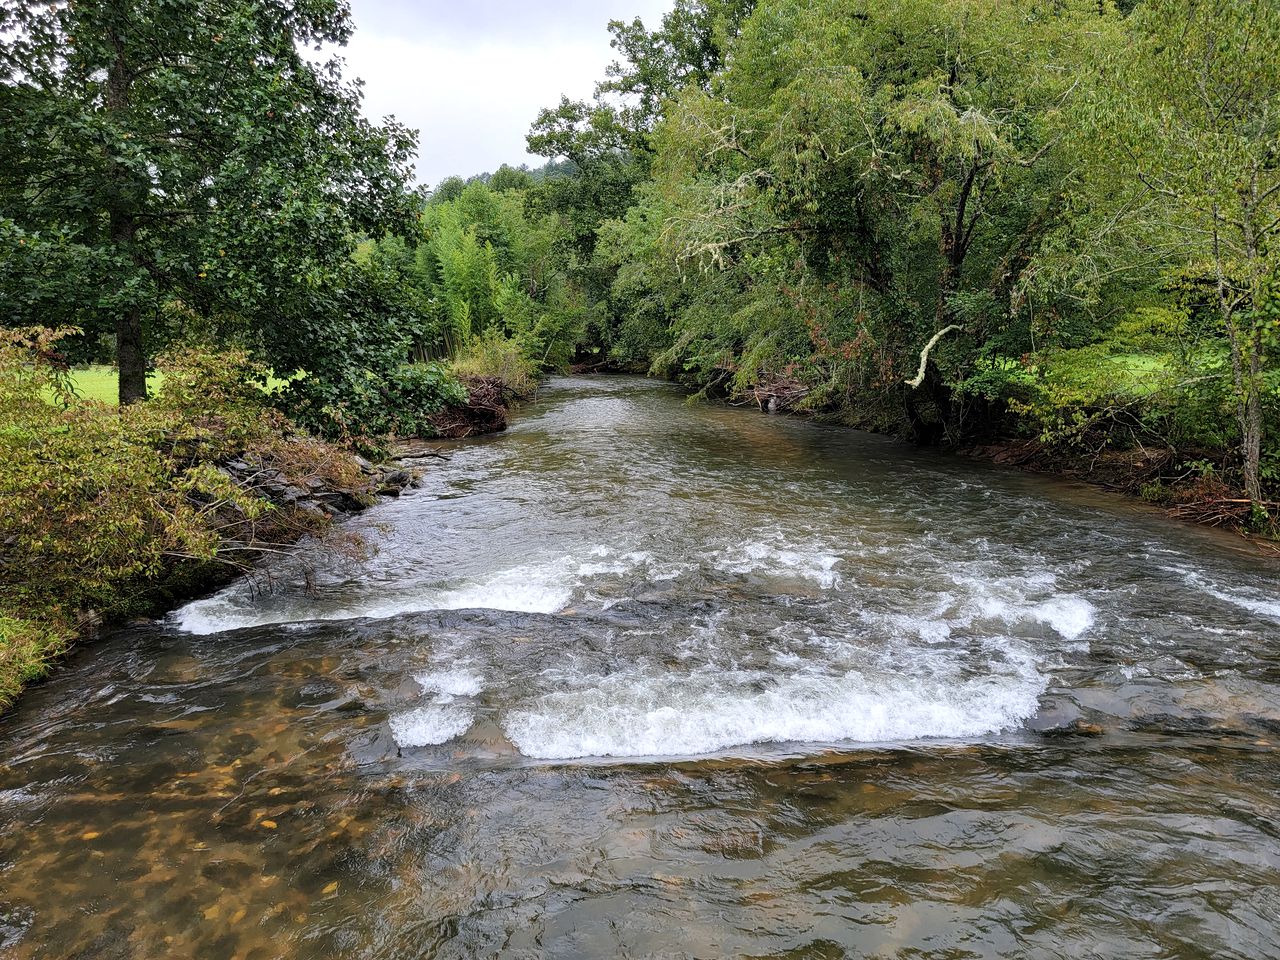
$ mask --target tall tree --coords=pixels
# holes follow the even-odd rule
[[[617,267],[596,253],[598,230],[606,221],[621,220],[636,199],[636,188],[649,178],[652,155],[651,136],[669,100],[685,87],[707,88],[724,64],[726,52],[756,0],[678,0],[654,30],[639,20],[610,22],[611,45],[619,55],[590,101],[563,98],[557,106],[540,111],[527,137],[530,151],[552,160],[565,159],[573,165],[574,175],[545,180],[531,195],[533,206],[559,214],[569,226],[573,241],[565,256],[575,265],[570,274],[591,300],[601,307],[598,332],[606,343],[621,319],[606,307]]]
[[[611,45],[622,57],[609,66],[606,79],[597,88],[597,97],[616,97],[622,99],[621,111],[631,129],[644,135],[660,120],[665,104],[688,86],[708,90],[717,73],[724,67],[730,46],[756,4],[756,0],[677,0],[672,9],[664,15],[659,27],[649,30],[640,19],[610,22]]]
[[[1280,41],[1280,6],[1272,0],[1144,0],[1129,20],[1130,42],[1105,63],[1088,118],[1093,150],[1093,200],[1111,227],[1110,238],[1153,237],[1139,248],[1108,246],[1114,261],[1132,266],[1152,263],[1208,275],[1215,290],[1217,312],[1228,355],[1245,491],[1255,504],[1262,500],[1260,468],[1268,364],[1274,364],[1280,303]]]
[[[406,189],[414,136],[393,121],[377,127],[360,117],[360,86],[342,81],[340,61],[319,57],[323,46],[344,44],[353,30],[346,0],[4,0],[0,13],[0,222],[7,242],[0,254],[0,282],[14,306],[10,321],[47,323],[75,313],[110,316],[116,345],[122,404],[145,399],[147,331],[174,300],[205,313],[224,312],[246,317],[271,361],[291,369],[307,356],[302,328],[320,290],[339,276],[357,234],[411,226],[414,208]]]
[[[687,89],[657,131],[659,180],[675,209],[670,232],[680,255],[722,268],[788,242],[803,259],[806,276],[842,286],[857,307],[862,342],[891,345],[900,374],[916,389],[904,398],[919,433],[951,427],[950,386],[981,351],[1008,346],[1018,307],[1012,293],[1037,246],[1062,212],[1062,189],[1068,169],[1057,122],[1088,44],[1106,37],[1096,3],[1079,0],[1048,3],[981,0],[764,0],[747,22],[723,74],[710,91]],[[967,338],[944,372],[930,358],[941,337],[962,332]]]

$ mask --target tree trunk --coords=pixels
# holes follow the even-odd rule
[[[960,426],[953,407],[951,390],[938,372],[936,365],[929,366],[930,353],[939,341],[949,333],[964,329],[960,324],[953,323],[952,297],[959,289],[965,254],[963,235],[967,203],[977,170],[976,166],[967,176],[954,212],[940,209],[939,258],[940,262],[935,317],[935,334],[922,351],[920,369],[915,379],[906,381],[912,389],[906,398],[907,416],[918,441],[933,446],[947,437],[954,442],[960,435]],[[939,164],[934,171],[934,192],[940,190],[944,180],[944,172]],[[923,394],[928,402],[923,410],[919,402],[919,394]],[[935,422],[927,415],[929,406],[933,408]]]
[[[1234,299],[1221,252],[1222,217],[1217,203],[1213,205],[1212,242],[1218,299],[1221,317],[1228,339],[1237,419],[1241,432],[1240,450],[1243,481],[1247,497],[1254,504],[1261,502],[1260,465],[1262,418],[1259,376],[1261,356],[1261,343],[1256,337],[1238,329],[1236,319],[1238,300]]]
[[[131,303],[121,309],[116,318],[117,361],[119,372],[118,399],[122,406],[145,400],[147,396],[146,363],[143,339],[141,306]],[[115,185],[109,213],[111,238],[116,250],[137,264],[136,225],[127,173],[113,161]],[[126,60],[124,43],[118,34],[113,33],[110,38],[115,54],[108,71],[106,95],[106,105],[109,113],[119,115],[128,111],[131,80]]]
[[[1248,359],[1250,371],[1248,391],[1242,406],[1243,461],[1244,483],[1247,497],[1255,505],[1263,501],[1260,477],[1260,466],[1263,424],[1261,393],[1261,367],[1262,347],[1260,335],[1255,333],[1248,339],[1250,346],[1250,355]]]
[[[1243,478],[1247,497],[1256,506],[1263,501],[1260,478],[1260,467],[1262,436],[1262,370],[1263,346],[1261,333],[1255,328],[1243,330],[1241,338],[1244,354],[1237,363],[1247,377],[1242,384],[1241,411]],[[1263,287],[1262,259],[1255,220],[1257,214],[1258,174],[1255,167],[1249,190],[1242,198],[1242,214],[1241,223],[1249,276],[1250,306],[1256,309],[1262,299]]]
[[[1244,484],[1247,497],[1254,505],[1263,502],[1260,478],[1260,464],[1262,429],[1261,402],[1256,392],[1250,399],[1246,407],[1243,448],[1244,462]]]
[[[141,310],[135,306],[130,306],[116,317],[117,358],[119,373],[118,398],[122,406],[146,400],[148,396],[145,353],[143,347]]]

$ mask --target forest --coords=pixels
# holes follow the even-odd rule
[[[333,55],[355,28],[345,3],[92,1],[41,5],[9,0],[0,14],[0,282],[5,308],[0,407],[0,611],[11,675],[28,676],[84,626],[151,608],[157,582],[199,582],[189,567],[242,566],[265,519],[283,520],[279,503],[228,484],[224,464],[304,437],[318,463],[385,453],[396,438],[436,436],[442,411],[465,404],[478,383],[513,400],[556,370],[644,372],[687,385],[692,398],[800,414],[1110,484],[1196,520],[1265,535],[1275,533],[1280,467],[1280,9],[1266,0],[681,0],[657,23],[611,22],[615,60],[590,101],[563,99],[533,118],[527,144],[546,164],[450,178],[428,190],[412,185],[416,131],[363,118],[360,88]]]

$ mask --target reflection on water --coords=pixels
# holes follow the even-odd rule
[[[717,407],[685,408],[674,390],[637,379],[559,380],[505,437],[460,445],[418,492],[377,508],[362,522],[387,529],[377,556],[356,566],[302,553],[294,563],[318,566],[313,593],[294,588],[287,563],[270,594],[241,585],[84,650],[0,725],[0,957],[219,957],[1280,957],[1280,610],[1279,569],[1206,532],[1182,528],[1087,491],[917,452],[879,438]],[[1073,736],[1076,723],[1100,725],[1102,737]]]

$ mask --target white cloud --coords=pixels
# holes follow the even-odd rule
[[[463,37],[452,31],[428,39],[412,28],[391,36],[383,25],[362,27],[357,4],[357,32],[343,54],[348,62],[347,74],[365,80],[365,113],[377,121],[390,114],[421,133],[417,174],[419,181],[431,185],[452,174],[468,175],[493,170],[503,163],[542,162],[526,153],[525,136],[539,109],[557,104],[562,93],[574,98],[588,98],[614,56],[605,25],[610,17],[641,15],[652,26],[669,5],[665,0],[630,0],[627,14],[593,10],[579,15],[591,18],[583,28],[521,38],[507,33]]]

